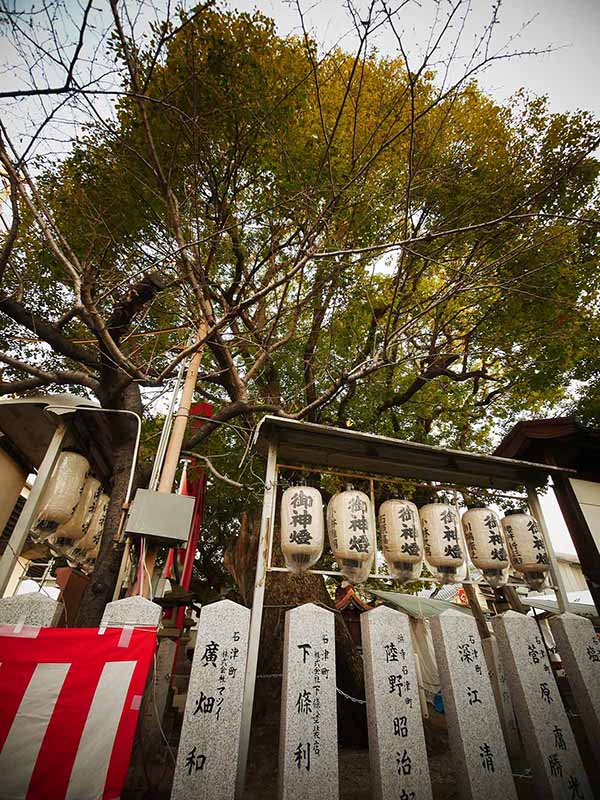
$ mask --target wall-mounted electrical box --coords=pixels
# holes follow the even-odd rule
[[[132,502],[127,520],[125,531],[131,535],[141,535],[146,536],[174,547],[185,544],[189,536],[194,510],[195,498],[191,496],[162,493],[145,489],[138,489]]]

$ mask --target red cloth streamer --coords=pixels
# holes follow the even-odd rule
[[[173,564],[175,551],[177,554],[178,562],[178,572],[182,587],[188,590],[191,582],[192,569],[203,515],[206,483],[206,475],[203,470],[197,479],[190,481],[186,471],[183,477],[179,492],[182,495],[195,497],[195,505],[187,547],[182,549],[170,549],[167,558],[164,569],[164,577],[175,580],[175,572]]]

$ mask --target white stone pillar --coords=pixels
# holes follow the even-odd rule
[[[306,604],[287,612],[285,622],[281,720],[279,750],[279,800],[338,800],[337,700],[336,696],[335,645],[334,613],[314,604]]]
[[[15,627],[17,635],[22,627],[54,627],[59,620],[63,610],[63,604],[52,599],[42,592],[33,592],[0,599],[0,626],[4,628]],[[8,630],[2,630],[6,636]]]
[[[454,758],[461,796],[466,800],[517,800],[516,792],[493,691],[474,617],[457,611],[449,610],[430,620],[438,666],[451,747]]]
[[[411,640],[410,623],[406,615],[384,606],[363,613],[360,618],[362,638],[369,736],[369,753],[374,800],[397,800],[400,796],[431,800],[432,794],[420,704],[416,663]]]
[[[506,675],[500,655],[496,638],[493,635],[484,639],[480,639],[489,674],[507,750],[513,767],[520,762],[522,755],[522,748]]]
[[[108,603],[101,620],[100,627],[122,627],[126,628],[143,627],[151,627],[158,628],[162,614],[162,608],[157,604],[141,596],[133,596]]]
[[[230,800],[234,798],[242,713],[242,706],[247,655],[250,612],[246,607],[228,600],[223,600],[203,607],[201,611],[173,782],[171,800]]]
[[[536,791],[540,797],[561,800],[568,798],[575,800],[592,800],[592,794],[542,639],[535,621],[531,618],[513,611],[509,611],[493,619],[492,624],[497,639],[524,745],[525,753],[532,771]]]
[[[600,762],[600,642],[596,635],[591,621],[581,616],[569,613],[565,613],[550,619],[549,624],[559,652],[576,704],[584,725],[590,745],[599,764]]]

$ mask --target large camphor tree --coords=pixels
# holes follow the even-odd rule
[[[283,37],[265,16],[235,13],[208,5],[191,9],[151,24],[134,16],[134,4],[111,1],[109,14],[86,4],[79,19],[1,10],[10,59],[22,68],[20,86],[0,92],[0,162],[5,190],[0,258],[0,395],[67,389],[95,398],[105,407],[145,413],[148,457],[156,443],[156,399],[171,388],[179,365],[202,348],[197,396],[214,404],[214,416],[190,433],[185,449],[199,452],[247,487],[242,491],[218,482],[211,486],[197,576],[213,593],[225,586],[224,549],[231,571],[246,588],[251,560],[242,542],[253,541],[253,513],[260,501],[260,483],[246,463],[241,477],[235,474],[251,428],[264,412],[468,448],[485,447],[494,424],[563,400],[575,380],[585,381],[593,371],[598,338],[598,148],[600,125],[587,113],[551,114],[545,99],[522,93],[503,106],[481,92],[476,75],[512,52],[493,43],[498,4],[466,57],[458,59],[469,3],[462,0],[435,9],[434,27],[416,59],[402,31],[402,9],[372,2],[359,12],[349,5],[353,46],[325,48],[309,34],[299,7],[300,33]],[[97,563],[82,605],[79,624],[96,625],[113,591],[123,545],[114,541],[131,457],[131,436],[114,417],[115,471],[107,523]],[[320,579],[299,586],[280,577],[276,594],[281,605],[324,592]],[[35,124],[23,138],[17,134],[19,109],[36,101]],[[372,46],[383,29],[393,38],[395,53],[386,56]],[[243,511],[244,536],[232,547]]]

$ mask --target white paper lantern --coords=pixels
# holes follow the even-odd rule
[[[418,509],[412,502],[402,499],[392,499],[382,503],[379,509],[378,517],[384,556],[386,560],[390,574],[395,578],[404,582],[418,579],[422,571],[423,549],[421,528]]]
[[[92,542],[92,546],[87,555],[87,562],[91,563],[97,558],[105,525],[108,507],[110,500],[109,495],[103,494],[100,498],[98,505],[91,523],[90,528]]]
[[[281,547],[287,567],[294,572],[300,572],[308,569],[318,562],[322,554],[324,542],[323,502],[320,492],[315,488],[307,486],[293,486],[285,490],[281,499]]]
[[[102,485],[95,477],[88,477],[85,482],[76,510],[68,521],[58,526],[52,540],[59,546],[62,544],[68,544],[83,538],[87,532],[91,523],[98,501],[102,493]]]
[[[83,557],[89,560],[97,555],[106,517],[107,510],[110,498],[108,494],[102,494],[99,499],[95,510],[87,533],[77,544],[77,549]]]
[[[423,506],[419,511],[425,556],[426,561],[433,570],[437,578],[443,583],[456,582],[461,579],[461,572],[464,566],[464,554],[460,543],[458,514],[452,506],[442,503],[433,503]]]
[[[59,456],[43,496],[35,525],[32,532],[38,536],[44,538],[56,531],[59,525],[67,522],[76,510],[84,485],[89,473],[90,467],[88,460],[83,456],[73,452],[63,451]]]
[[[87,553],[81,550],[72,544],[71,546],[58,546],[57,548],[62,555],[66,558],[69,565],[77,567],[84,563],[87,557]]]
[[[495,587],[503,585],[507,579],[509,562],[499,517],[493,510],[485,507],[478,507],[467,510],[462,518],[464,534],[471,559],[474,565],[483,572],[484,577],[490,585]]]
[[[57,537],[55,533],[47,537],[48,544],[53,546],[54,549],[65,555],[73,548],[73,542],[74,541]]]
[[[522,510],[512,512],[508,512],[501,522],[506,538],[510,560],[514,569],[523,575],[529,587],[533,589],[540,589],[545,582],[546,574],[549,570],[549,560],[544,541],[537,521],[530,515]]]
[[[363,491],[347,490],[333,496],[328,503],[327,512],[327,523],[330,546],[342,573],[352,584],[363,583],[371,572],[375,550],[375,535],[371,503],[369,498]]]

